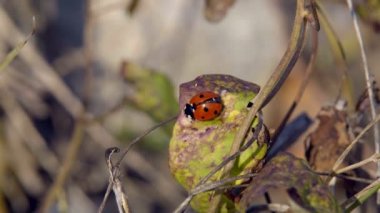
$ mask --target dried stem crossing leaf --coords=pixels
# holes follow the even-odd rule
[[[305,161],[297,158],[290,154],[282,153],[275,157],[264,166],[258,175],[253,178],[250,185],[248,187],[243,193],[240,203],[242,208],[246,209],[261,196],[270,189],[287,188],[291,193],[292,197],[297,196],[297,203],[304,208],[313,212],[341,212],[341,210],[335,199],[318,175],[311,171],[309,167]]]

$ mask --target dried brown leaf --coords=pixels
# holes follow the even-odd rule
[[[288,153],[280,153],[265,165],[261,171],[252,180],[250,184],[244,192],[240,201],[241,206],[246,209],[253,203],[268,190],[282,188],[287,188],[288,192],[292,194],[292,198],[297,197],[297,203],[304,208],[313,212],[342,212],[335,199],[321,179],[318,175],[311,171],[306,161],[299,159]]]

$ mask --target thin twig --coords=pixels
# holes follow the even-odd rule
[[[107,118],[111,115],[112,115],[120,110],[125,108],[127,100],[125,99],[127,98],[123,98],[123,99],[105,112],[99,115],[98,115],[91,120],[89,121],[92,122],[97,122],[101,123]]]
[[[116,161],[115,166],[116,167],[118,167],[123,159],[131,148],[137,143],[144,137],[152,132],[158,128],[174,120],[179,116],[177,115],[174,116],[155,125],[141,134],[141,135],[137,137],[132,141],[131,141],[122,153],[119,159]]]
[[[338,91],[335,102],[336,103],[341,99],[342,95],[347,100],[349,109],[351,111],[353,111],[355,106],[352,89],[351,81],[348,75],[348,67],[346,59],[346,55],[341,41],[339,40],[338,36],[330,22],[327,16],[322,4],[317,0],[317,6],[319,18],[320,22],[323,27],[326,36],[330,45],[334,58],[336,64],[341,74],[341,77],[339,82]]]
[[[63,163],[60,168],[52,186],[50,188],[40,207],[38,212],[49,212],[50,207],[53,203],[58,195],[62,190],[63,186],[70,174],[70,172],[74,164],[80,149],[80,145],[82,144],[84,133],[84,127],[83,122],[77,120],[75,128],[69,143],[68,150]]]
[[[42,88],[49,92],[70,114],[72,117],[77,118],[81,116],[83,112],[83,108],[82,104],[78,98],[74,95],[72,91],[62,80],[57,74],[57,73],[45,60],[34,44],[31,41],[29,46],[18,53],[20,54],[17,56],[24,62],[26,66],[30,67],[28,76],[32,78],[36,78]],[[19,43],[14,40],[20,40],[24,38],[24,36],[19,30],[13,21],[9,17],[2,7],[0,7],[0,24],[3,29],[7,29],[6,31],[2,30],[2,34],[7,36],[6,41],[15,46]]]
[[[370,103],[370,108],[371,112],[372,120],[375,120],[376,114],[375,101],[374,97],[372,81],[371,82],[369,67],[367,60],[366,52],[365,51],[362,37],[361,32],[356,14],[353,8],[352,0],[346,0],[348,6],[353,20],[353,24],[360,48],[361,55],[364,71],[366,82],[367,89]],[[379,126],[377,123],[374,127],[374,139],[375,153],[378,154],[380,153],[380,137]],[[380,162],[378,162],[377,165],[377,177],[380,177]],[[380,205],[379,201],[377,204]]]
[[[352,164],[348,166],[343,168],[336,171],[337,174],[340,174],[348,171],[351,170],[358,168],[368,163],[373,162],[378,162],[380,159],[380,155],[375,153],[376,154],[374,154],[368,158],[354,164]]]
[[[292,104],[288,110],[286,114],[278,128],[277,128],[275,133],[272,138],[273,141],[276,142],[276,140],[279,135],[287,123],[292,114],[298,105],[303,95],[310,80],[311,75],[312,73],[315,69],[314,68],[318,51],[318,31],[312,29],[311,33],[312,43],[312,48],[311,46],[312,51],[308,65],[304,74],[302,82],[300,86]]]
[[[166,202],[170,203],[173,205],[177,204],[176,200],[182,196],[182,194],[174,184],[172,183],[171,176],[167,173],[159,168],[153,166],[151,162],[147,160],[146,156],[135,150],[131,149],[128,153],[128,161],[123,160],[121,166],[126,166],[131,169],[142,175],[149,183],[149,187],[156,191],[160,192],[159,198]],[[104,127],[98,123],[94,123],[86,127],[86,132],[89,136],[93,142],[98,144],[105,149],[112,147],[120,146],[120,144],[126,144],[118,140]]]
[[[260,90],[258,94],[251,102],[253,103],[252,107],[248,113],[246,118],[234,138],[232,146],[230,150],[230,155],[232,155],[238,151],[242,144],[247,133],[251,126],[256,114],[258,113],[260,109],[266,105],[273,97],[277,92],[284,82],[298,59],[301,51],[305,33],[306,23],[305,15],[307,15],[307,11],[305,9],[305,4],[304,0],[297,0],[297,6],[295,19],[291,36],[291,40],[287,49],[279,64],[266,83],[264,87]],[[222,197],[220,193],[217,193],[214,197],[210,205],[209,212],[216,212]],[[222,171],[221,178],[228,177],[235,163],[231,162],[226,165]]]
[[[116,162],[114,165],[115,168],[118,168],[120,165],[122,161],[132,147],[137,143],[144,137],[152,132],[158,128],[174,120],[179,116],[177,115],[168,119],[157,124],[144,132],[139,136],[137,137],[132,141],[131,141],[122,153],[120,157]],[[98,212],[100,212],[103,210],[104,206],[102,206],[108,199],[110,193],[106,193],[103,198],[102,205],[99,207]],[[110,180],[107,189],[108,192],[108,188],[113,188],[114,184],[111,178]]]
[[[26,39],[17,45],[12,51],[8,53],[4,59],[0,61],[0,72],[2,72],[16,57],[22,49],[28,42],[32,36],[36,33],[36,21],[34,15],[32,18],[32,30],[26,38]]]
[[[290,208],[290,206],[286,204],[275,203],[271,203],[269,204],[257,204],[250,206],[247,212],[269,212],[267,211],[274,212],[278,212],[276,213],[283,212],[289,212]]]
[[[117,147],[113,147],[108,149],[107,149],[105,153],[105,157],[108,169],[109,169],[110,176],[109,179],[109,183],[106,192],[104,196],[101,204],[97,212],[100,213],[102,213],[104,209],[107,199],[110,193],[113,186],[113,175],[114,177],[113,170],[113,165],[111,159],[112,155],[120,151]]]
[[[101,213],[102,213],[104,209],[106,203],[111,191],[113,184],[111,178],[109,180],[109,185],[108,183],[107,189],[102,201],[101,205],[99,207],[98,211],[96,212]]]
[[[17,102],[16,98],[17,96],[13,95],[6,87],[6,85],[0,85],[0,104],[5,114],[9,119],[10,123],[18,134],[19,134],[25,144],[35,155],[37,160],[43,169],[45,169],[50,175],[54,175],[59,164],[57,157],[51,152],[46,142],[40,133],[36,128],[32,120],[28,114],[22,106]]]
[[[196,187],[190,191],[190,194],[194,195],[215,189],[228,183],[233,182],[239,180],[248,179],[256,176],[258,175],[254,173],[250,173],[248,174],[227,178],[217,181],[209,183],[206,183]],[[228,187],[240,187],[238,186],[234,186],[232,185]]]
[[[84,44],[83,51],[85,62],[85,71],[83,87],[83,102],[85,106],[89,103],[91,95],[91,92],[93,88],[93,49],[92,45],[93,27],[93,17],[91,8],[92,2],[92,0],[85,0],[85,19],[83,35]]]
[[[122,184],[120,180],[120,176],[121,172],[119,166],[115,167],[112,162],[112,155],[120,150],[116,147],[114,147],[109,149],[106,152],[107,157],[106,155],[106,160],[110,175],[110,179],[112,182],[112,188],[115,195],[116,201],[118,207],[119,213],[128,213],[130,212],[127,195],[126,194]]]
[[[342,179],[349,180],[357,182],[370,184],[374,181],[373,179],[369,179],[356,177],[340,174],[338,174],[330,172],[320,172],[309,170],[312,172],[316,174],[321,176],[325,176],[336,177]]]
[[[175,213],[180,213],[184,211],[192,200],[192,198],[198,194],[205,192],[210,191],[225,185],[226,184],[238,180],[251,178],[257,175],[258,174],[251,173],[247,174],[224,179],[210,183],[205,183],[201,185],[197,186],[192,190],[190,191],[188,196],[177,208],[174,212]],[[228,188],[232,188],[237,186],[231,185],[226,187]]]
[[[338,168],[342,163],[345,158],[352,149],[357,142],[358,142],[360,138],[362,138],[365,133],[373,126],[378,122],[380,121],[380,115],[377,115],[374,120],[363,129],[359,134],[350,144],[343,152],[339,157],[335,163],[332,170],[335,171],[337,171]]]

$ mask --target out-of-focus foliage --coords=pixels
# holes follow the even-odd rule
[[[139,65],[129,62],[125,62],[122,64],[121,71],[128,89],[132,89],[131,93],[126,95],[126,102],[127,106],[131,106],[136,110],[146,113],[154,122],[161,122],[178,114],[178,103],[173,84],[168,76],[156,70],[145,68]],[[143,144],[146,148],[158,151],[165,149],[167,147],[172,130],[173,125],[167,124],[160,129],[148,136]],[[123,140],[132,138],[130,136],[135,134],[124,127],[119,134]]]
[[[122,148],[133,138],[154,124],[182,111],[183,103],[179,108],[176,96],[178,85],[200,75],[208,73],[230,74],[251,82],[263,84],[277,63],[285,48],[288,37],[294,1],[254,1],[214,0],[200,1],[177,0],[143,1],[139,0],[119,1],[85,1],[69,0],[52,1],[32,0],[0,0],[0,61],[4,60],[7,54],[25,39],[32,27],[32,16],[36,16],[37,33],[11,62],[1,64],[5,69],[0,76],[0,212],[32,212],[36,210],[49,190],[64,159],[71,154],[67,151],[75,123],[83,117],[90,118],[85,128],[85,137],[74,165],[67,177],[62,192],[52,204],[54,209],[70,212],[96,212],[107,186],[109,175],[104,162],[104,152],[107,148],[116,146]],[[155,145],[160,148],[152,150],[143,145],[131,150],[120,166],[122,173],[122,178],[133,212],[170,212],[181,202],[185,194],[171,177],[168,166],[166,148],[172,128],[168,125],[144,139],[144,144]],[[307,111],[312,118],[319,110],[321,105],[335,101],[341,74],[336,72],[337,66],[324,40],[322,31],[316,74],[312,79],[297,111]],[[326,13],[347,54],[349,73],[354,79],[353,88],[358,95],[364,87],[362,78],[360,57],[346,5],[322,1],[326,6]],[[265,123],[274,129],[294,96],[295,87],[303,78],[304,63],[301,59],[277,98],[264,109]],[[368,53],[368,60],[375,76],[379,78],[379,46],[378,38],[373,36],[372,31],[365,31],[364,37]],[[370,24],[377,23],[378,1],[363,0],[358,10],[362,20]],[[119,66],[126,57],[130,70],[138,71],[132,75],[120,77]],[[116,212],[115,200],[109,199],[104,212]],[[82,98],[88,82],[93,86],[84,105]],[[299,156],[304,154],[302,142],[298,144],[291,150]],[[212,18],[220,21],[216,24],[205,20],[205,13],[210,13]],[[103,112],[106,116],[102,119],[90,120]],[[367,150],[373,150],[369,143],[363,143]],[[113,111],[107,111],[113,106],[122,106]],[[128,99],[127,104],[118,101]],[[305,44],[306,53],[309,47]],[[123,137],[118,138],[120,131]],[[148,69],[138,65],[145,65]]]
[[[144,68],[136,64],[125,62],[122,66],[122,73],[127,84],[133,88],[133,93],[127,98],[136,108],[145,112],[150,116],[156,121],[162,121],[175,115],[178,113],[178,104],[177,99],[174,94],[175,90],[170,79],[166,75],[154,70],[150,69]]]
[[[361,17],[361,19],[370,25],[371,25],[375,32],[380,32],[380,1],[378,0],[365,0],[360,3],[356,3],[356,10],[357,14]]]

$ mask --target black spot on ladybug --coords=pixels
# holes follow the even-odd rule
[[[206,107],[203,108],[205,112],[208,112],[210,110]]]
[[[252,104],[254,103],[250,102],[247,104],[247,108],[250,108],[254,105]]]
[[[202,98],[205,96],[202,94],[200,94],[199,97]]]
[[[214,110],[214,114],[217,115],[218,113],[218,111],[216,110]]]
[[[204,115],[203,117],[202,115],[201,119],[205,119]]]

